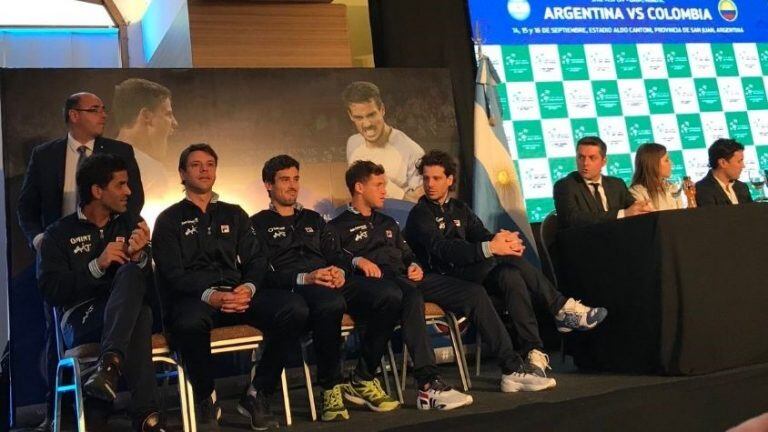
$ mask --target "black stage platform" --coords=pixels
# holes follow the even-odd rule
[[[392,413],[375,413],[352,408],[350,421],[330,424],[310,422],[306,394],[297,380],[290,393],[294,423],[288,430],[282,424],[281,429],[295,432],[314,431],[403,431],[446,430],[469,431],[481,430],[548,431],[722,431],[746,419],[768,411],[768,364],[748,367],[696,377],[674,377],[581,373],[569,362],[563,363],[557,353],[551,358],[558,384],[555,389],[534,393],[503,394],[498,391],[498,372],[492,360],[486,360],[480,377],[473,378],[474,387],[472,391],[475,401],[472,406],[448,412],[421,412],[414,407],[415,392],[411,384],[406,390],[406,406]],[[246,422],[234,409],[236,398],[245,382],[243,378],[222,380],[217,383],[218,391],[224,399],[225,423],[218,430],[226,432],[250,430]],[[126,416],[115,416],[110,423],[114,431],[129,431],[130,427]],[[459,382],[455,367],[444,366],[442,372],[447,382]],[[281,401],[274,400],[273,405],[282,415]],[[174,402],[175,395],[165,392],[169,405]],[[178,416],[178,411],[171,410],[168,416]]]

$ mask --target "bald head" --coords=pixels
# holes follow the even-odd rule
[[[107,115],[105,106],[100,98],[92,93],[84,92],[79,92],[68,97],[65,103],[64,112],[65,121],[71,133],[79,139],[91,140],[99,136],[103,133]]]

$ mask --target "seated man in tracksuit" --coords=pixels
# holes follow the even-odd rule
[[[351,402],[367,406],[372,410],[380,412],[396,409],[399,403],[388,396],[382,389],[375,373],[398,320],[402,295],[398,287],[386,281],[370,279],[350,274],[351,262],[339,248],[323,219],[317,212],[303,208],[297,202],[299,187],[299,162],[289,156],[281,155],[269,159],[263,167],[262,176],[271,202],[269,210],[264,210],[251,217],[252,225],[267,248],[269,270],[266,281],[271,286],[295,293],[303,297],[309,309],[308,327],[312,333],[317,360],[318,382],[324,390],[322,419],[326,421],[343,420],[350,418],[341,395]],[[353,317],[358,325],[364,325],[360,359],[348,383],[342,383],[340,363],[340,324],[345,310]]]
[[[88,343],[100,343],[101,352],[97,368],[83,386],[87,406],[96,405],[105,408],[115,399],[120,376],[124,377],[131,394],[131,412],[134,428],[139,431],[166,431],[156,400],[156,383],[151,356],[152,314],[146,300],[145,271],[149,271],[149,228],[138,216],[127,211],[128,197],[131,193],[126,162],[119,156],[108,154],[94,154],[83,161],[76,175],[79,204],[76,212],[61,218],[47,229],[42,242],[39,269],[39,285],[47,302],[63,311],[60,322],[66,348],[71,348]],[[86,419],[89,431],[108,430],[103,409],[100,414]]]
[[[181,153],[178,169],[186,192],[186,198],[163,211],[157,219],[153,236],[154,253],[172,346],[178,351],[190,377],[195,397],[198,421],[202,423],[218,423],[222,413],[214,393],[214,370],[210,347],[210,332],[215,327],[248,324],[261,330],[265,337],[264,349],[253,379],[244,392],[237,406],[238,412],[249,419],[252,430],[263,430],[279,425],[269,407],[269,398],[276,388],[287,359],[298,352],[299,338],[305,326],[308,311],[301,297],[285,290],[268,289],[261,284],[266,268],[263,252],[246,214],[240,206],[220,201],[212,189],[215,183],[218,156],[208,144],[193,144]]]
[[[521,257],[525,247],[517,233],[503,230],[495,234],[490,233],[468,205],[457,199],[449,197],[456,173],[456,165],[451,156],[442,151],[434,150],[423,156],[418,165],[425,189],[425,195],[409,213],[404,235],[422,263],[426,263],[432,271],[483,284],[490,294],[500,296],[511,318],[519,340],[518,349],[532,373],[545,379],[549,365],[548,356],[543,353],[543,344],[539,336],[537,322],[533,308],[533,301],[542,303],[554,317],[559,331],[588,330],[599,324],[607,315],[605,308],[590,308],[571,298],[566,298],[558,292],[540,271]],[[506,374],[502,380],[502,390],[505,389]],[[552,387],[556,384],[554,379],[548,378]]]
[[[453,389],[442,380],[438,372],[432,347],[427,332],[424,313],[424,296],[442,305],[450,303],[452,311],[459,309],[461,314],[469,301],[462,296],[453,303],[441,301],[440,295],[455,291],[469,293],[474,290],[477,295],[473,300],[486,303],[489,311],[493,312],[491,303],[480,286],[474,286],[461,280],[435,274],[424,274],[414,255],[402,237],[398,224],[394,219],[377,211],[383,207],[387,192],[386,187],[387,178],[383,166],[367,161],[356,161],[346,171],[345,180],[351,195],[351,202],[346,210],[327,224],[344,250],[350,255],[357,272],[371,278],[380,278],[398,283],[403,293],[401,316],[403,338],[409,350],[414,363],[414,375],[418,384],[417,408],[423,410],[435,409],[448,410],[472,404],[472,397]]]

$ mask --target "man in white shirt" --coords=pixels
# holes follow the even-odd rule
[[[360,160],[368,160],[384,166],[387,175],[387,197],[415,202],[424,194],[421,177],[416,170],[416,163],[424,154],[423,148],[401,131],[388,125],[384,119],[385,109],[378,87],[371,82],[359,81],[350,84],[344,91],[342,96],[347,107],[350,120],[354,123],[358,133],[348,138],[346,151],[348,165]]]
[[[746,185],[738,180],[744,167],[744,146],[736,141],[731,139],[722,138],[715,141],[708,150],[710,171],[703,179],[696,183],[696,202],[699,207],[718,205],[733,205],[753,202],[752,198]]]
[[[584,137],[577,142],[577,170],[556,182],[554,186],[554,198],[558,216],[558,227],[562,229],[572,227],[583,226],[606,221],[613,220],[645,213],[652,209],[646,201],[636,201],[630,194],[624,181],[615,177],[603,176],[601,171],[607,162],[606,156],[607,150],[605,143],[598,137]]]

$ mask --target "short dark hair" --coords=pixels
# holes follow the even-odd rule
[[[593,146],[598,146],[600,154],[605,159],[607,152],[607,146],[601,138],[597,136],[585,136],[578,140],[576,147],[584,145]]]
[[[65,101],[64,110],[63,112],[65,124],[69,124],[69,111],[77,107],[82,96],[87,93],[81,92],[70,95]]]
[[[171,93],[168,88],[160,84],[145,79],[137,78],[130,78],[115,86],[112,103],[112,120],[118,128],[131,125],[140,111],[144,108],[154,109],[161,102],[165,99],[171,97]]]
[[[365,183],[372,175],[381,175],[385,174],[385,170],[383,166],[367,160],[357,160],[347,170],[345,174],[345,179],[350,195],[354,195],[355,185],[358,183]]]
[[[107,153],[96,153],[85,159],[76,172],[76,183],[80,206],[90,203],[93,199],[91,189],[93,185],[98,185],[99,187],[106,188],[116,172],[127,171],[127,165],[124,159],[118,155]]]
[[[262,169],[262,179],[264,183],[274,184],[275,178],[278,171],[294,167],[298,170],[300,169],[300,163],[295,159],[289,155],[281,154],[282,155],[275,156],[266,161]]]
[[[416,167],[420,175],[424,175],[424,167],[429,166],[439,166],[443,167],[446,177],[451,176],[456,176],[457,170],[457,165],[451,155],[444,151],[438,150],[430,150],[418,161]]]
[[[181,152],[179,160],[178,169],[181,171],[186,169],[187,162],[190,154],[195,151],[202,151],[208,154],[214,158],[217,165],[218,163],[218,155],[209,144],[205,143],[198,143],[190,145]]]
[[[711,145],[708,150],[708,159],[709,167],[713,169],[718,168],[718,159],[724,159],[727,161],[731,159],[736,151],[744,151],[744,146],[735,140],[726,138],[720,138]]]
[[[357,81],[348,85],[342,93],[342,98],[346,105],[348,106],[353,103],[364,103],[373,100],[379,108],[383,103],[379,89],[375,84],[365,81]]]

